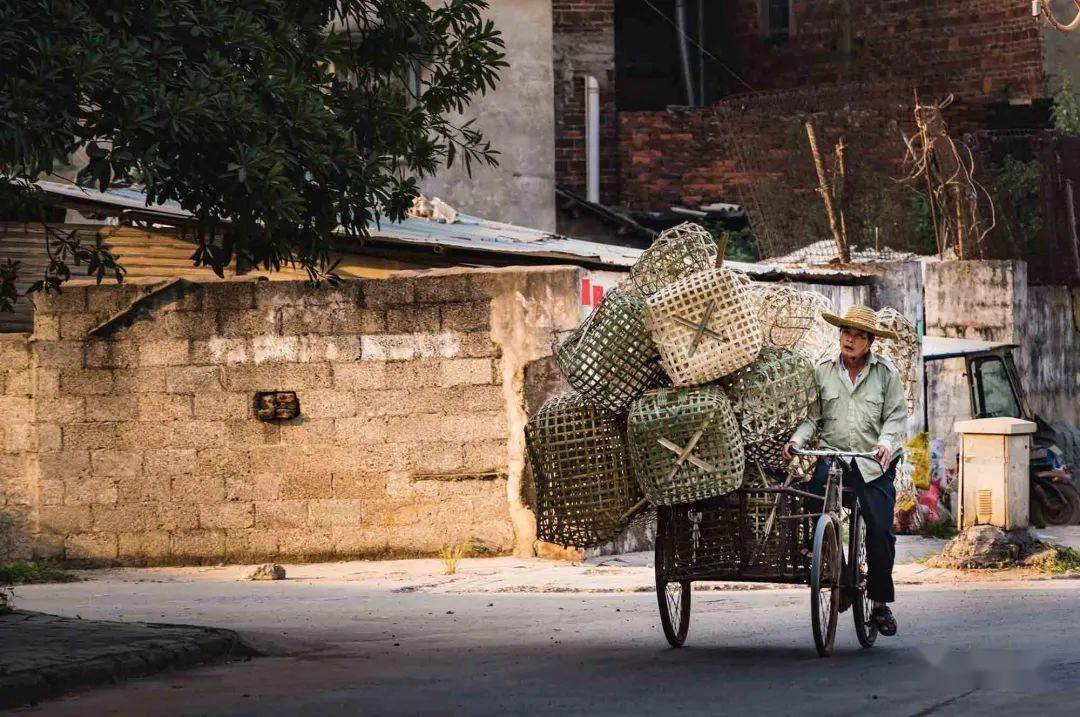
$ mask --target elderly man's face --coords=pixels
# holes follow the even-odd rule
[[[855,329],[847,328],[842,328],[840,334],[840,347],[842,356],[848,360],[860,360],[868,353],[873,342],[873,336],[867,332]]]

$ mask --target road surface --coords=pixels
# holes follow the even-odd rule
[[[806,589],[695,592],[690,634],[685,649],[668,649],[661,633],[653,594],[515,593],[449,594],[397,588],[338,577],[255,583],[216,579],[132,578],[129,570],[125,578],[19,589],[19,608],[83,617],[201,624],[235,629],[269,655],[251,661],[198,668],[71,695],[20,711],[22,715],[244,715],[581,714],[762,714],[985,715],[992,708],[1014,715],[1076,714],[1080,700],[1080,628],[1076,627],[1080,581],[902,586],[896,608],[901,633],[869,650],[858,648],[848,613],[841,616],[836,655],[822,661],[813,650]]]

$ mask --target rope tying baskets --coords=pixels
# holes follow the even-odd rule
[[[643,315],[643,300],[623,290],[611,290],[588,318],[555,349],[556,359],[570,385],[585,397],[612,411],[623,411],[646,389],[667,383],[656,348],[646,330]]]
[[[817,400],[818,393],[813,366],[806,357],[795,351],[773,347],[764,347],[755,361],[722,380],[741,428],[748,460],[775,470],[784,470],[787,464],[780,454],[780,450],[799,424],[807,417],[811,404]]]
[[[920,351],[920,340],[915,326],[904,316],[890,307],[885,307],[876,312],[877,321],[880,328],[891,331],[897,335],[898,339],[880,338],[875,339],[873,350],[891,361],[897,369],[904,387],[909,415],[915,409],[915,394],[918,384],[917,370]]]
[[[748,295],[748,288],[733,271],[710,268],[669,285],[647,299],[645,305],[645,320],[649,331],[660,352],[663,367],[676,385],[683,386],[707,383],[743,367],[755,359],[761,346],[761,332]]]
[[[795,349],[817,321],[824,323],[820,317],[822,310],[829,311],[832,305],[825,296],[813,291],[798,291],[786,285],[777,283],[756,283],[751,285],[751,294],[757,317],[761,325],[763,344],[790,349]]]
[[[690,222],[686,222],[662,232],[644,252],[631,269],[630,276],[632,284],[640,295],[647,297],[681,278],[716,266],[718,250],[712,235],[701,226]]]
[[[631,455],[638,480],[648,499],[655,505],[669,505],[689,502],[724,494],[738,487],[742,481],[744,458],[743,445],[734,413],[722,389],[716,386],[682,388],[665,388],[649,391],[633,405],[628,421]]]
[[[641,493],[632,473],[625,438],[623,416],[606,411],[572,392],[550,398],[526,426],[525,433],[536,488],[537,502],[536,510],[538,538],[548,542],[585,548],[601,544],[616,537],[623,526],[622,518],[640,498]]]

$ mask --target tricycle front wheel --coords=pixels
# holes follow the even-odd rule
[[[819,655],[825,657],[830,655],[834,646],[839,607],[839,595],[842,571],[838,535],[835,522],[831,515],[826,514],[819,517],[815,531],[810,578],[812,627],[815,646]]]

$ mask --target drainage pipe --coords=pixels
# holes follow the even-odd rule
[[[687,31],[687,0],[675,0],[675,21],[681,69],[686,100],[686,104],[691,107],[696,106],[696,96],[691,68]]]
[[[586,199],[597,204],[600,200],[600,155],[599,151],[600,137],[600,109],[599,86],[595,76],[585,76],[585,92],[586,96],[585,111],[586,135],[585,139],[586,159]]]

